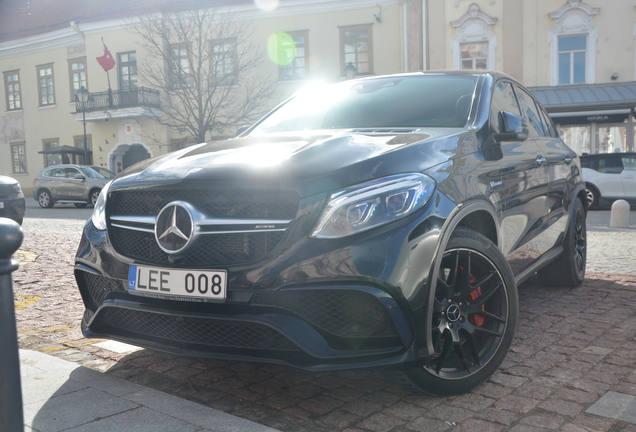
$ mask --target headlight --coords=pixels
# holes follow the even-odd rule
[[[428,176],[421,174],[404,174],[382,178],[355,186],[333,194],[328,204],[324,210],[311,236],[315,238],[339,238],[365,231],[386,224],[414,213],[424,205],[431,197],[435,188],[435,181]]]
[[[105,210],[108,192],[110,186],[112,182],[111,180],[103,187],[98,198],[93,211],[92,217],[92,221],[94,225],[97,229],[102,231],[107,229]]]
[[[11,185],[14,192],[17,194],[21,193],[21,187],[20,183],[16,183]]]

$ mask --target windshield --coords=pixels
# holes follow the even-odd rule
[[[249,135],[259,135],[267,133],[327,129],[375,128],[390,128],[403,127],[408,128],[431,127],[465,127],[477,80],[476,76],[434,76],[389,77],[348,82],[313,87],[299,94],[273,112],[252,130]]]
[[[81,170],[87,177],[95,179],[111,179],[115,177],[115,174],[108,170],[104,168],[100,167],[80,167]]]

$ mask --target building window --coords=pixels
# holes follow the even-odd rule
[[[40,102],[40,106],[46,106],[51,105],[55,103],[54,87],[53,64],[38,66],[37,69]]]
[[[293,80],[309,78],[307,61],[309,56],[308,49],[308,31],[294,32],[287,33],[281,32],[277,34],[278,38],[278,48],[279,80]]]
[[[564,36],[558,38],[558,57],[559,79],[559,84],[570,84],[585,83],[586,54],[587,48],[587,37],[583,35],[581,36]]]
[[[456,30],[456,34],[451,41],[451,48],[453,55],[453,66],[455,69],[478,70],[496,70],[495,57],[495,53],[497,45],[497,36],[492,30],[492,26],[497,22],[497,18],[490,17],[481,11],[478,3],[472,3],[468,8],[467,13],[457,20],[450,23]]]
[[[598,27],[594,24],[593,17],[599,12],[600,8],[593,8],[578,0],[568,0],[567,4],[563,6],[557,11],[549,14],[555,23],[549,33],[551,70],[551,86],[584,83],[590,84],[595,82],[596,44],[598,36]]]
[[[75,147],[82,149],[86,148],[88,151],[88,161],[84,161],[84,155],[82,154],[77,156],[81,164],[89,165],[93,163],[92,159],[92,144],[91,135],[86,135],[86,147],[84,141],[84,135],[81,136],[75,136],[74,139]]]
[[[361,25],[359,26],[340,27],[340,34],[341,58],[341,70],[344,75],[344,67],[350,63],[355,66],[357,74],[373,74],[372,25]]]
[[[80,59],[74,59],[69,61],[70,82],[71,96],[71,101],[73,102],[77,100],[76,94],[79,89],[83,87],[88,90],[86,70],[86,61],[85,57]]]
[[[488,62],[488,43],[487,41],[480,42],[460,43],[461,55],[461,69],[472,70],[484,70],[488,69],[487,60]]]
[[[44,161],[45,167],[62,164],[61,154],[44,154]],[[43,140],[43,150],[50,150],[55,148],[59,146],[59,139],[49,139],[47,140]]]
[[[12,169],[13,174],[27,173],[26,157],[25,146],[25,142],[19,143],[10,143],[11,151]]]
[[[176,89],[190,86],[190,61],[187,48],[185,45],[180,44],[178,45],[171,45],[169,55],[169,73],[170,87]]]
[[[136,89],[138,86],[138,78],[137,71],[136,52],[134,51],[118,53],[118,67],[119,89],[124,91],[128,91],[132,89]]]
[[[217,85],[231,85],[237,83],[236,58],[236,41],[233,39],[212,41],[212,74],[214,81]]]
[[[18,71],[12,71],[10,72],[5,72],[4,75],[6,94],[6,102],[8,111],[14,110],[18,110],[22,109],[20,84],[19,79],[19,75]]]

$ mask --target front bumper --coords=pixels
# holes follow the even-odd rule
[[[25,212],[25,198],[23,196],[15,198],[0,198],[0,217],[4,217],[12,219],[16,221],[20,221],[24,218]]]
[[[91,221],[87,221],[76,259],[75,275],[86,309],[81,328],[86,337],[107,338],[161,351],[187,356],[281,364],[316,371],[387,367],[398,368],[403,365],[426,361],[429,356],[422,320],[427,319],[412,306],[428,291],[427,278],[421,274],[433,260],[434,248],[440,234],[439,223],[432,224],[423,213],[417,217],[342,242],[305,239],[282,251],[277,251],[254,263],[224,268],[228,273],[228,293],[225,303],[190,302],[132,294],[127,289],[128,266],[142,263],[119,255],[114,249],[106,232],[96,230]],[[425,264],[410,269],[410,260]]]

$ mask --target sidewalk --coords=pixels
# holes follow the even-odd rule
[[[190,401],[108,375],[53,356],[34,351],[20,350],[20,361],[22,384],[25,431],[50,432],[124,432],[128,431],[147,432],[276,432],[276,430]]]

